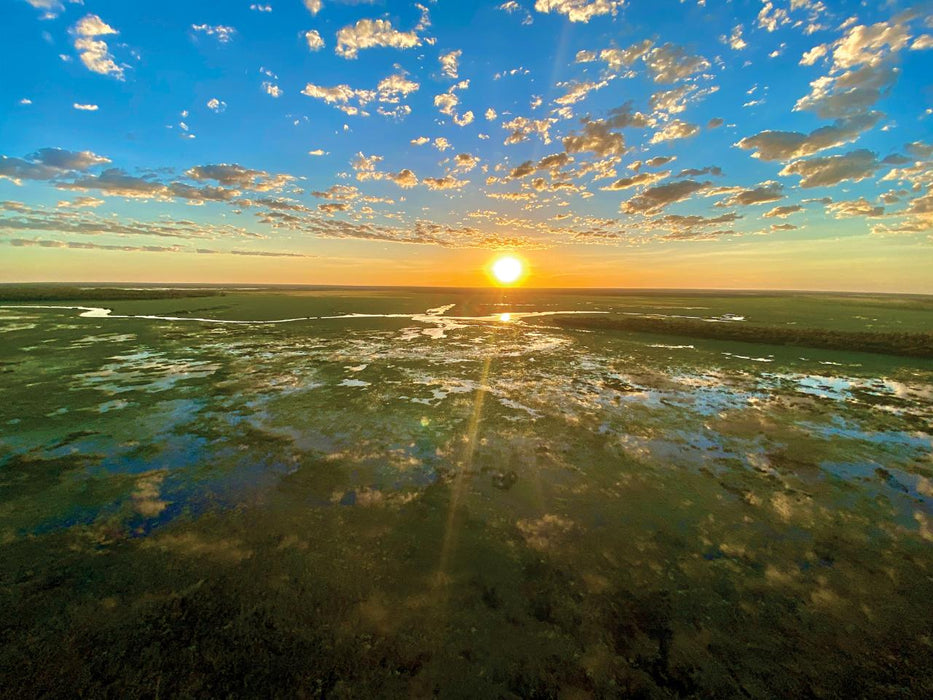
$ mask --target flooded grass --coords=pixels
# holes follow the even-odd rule
[[[930,361],[832,349],[817,349],[565,327],[559,319],[623,318],[632,313],[744,316],[751,323],[779,326],[797,309],[827,329],[929,331],[933,310],[917,298],[756,297],[417,291],[225,292],[222,297],[113,300],[112,314],[87,317],[67,308],[0,307],[0,664],[4,693],[11,696],[458,697],[919,697],[933,693],[933,634],[929,622],[933,583],[933,365]],[[599,310],[600,317],[526,314]],[[195,321],[204,315],[240,325]]]

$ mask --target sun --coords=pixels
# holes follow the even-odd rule
[[[493,276],[498,283],[504,285],[511,285],[517,282],[521,277],[524,271],[524,263],[516,257],[509,255],[498,257],[492,264],[491,271]]]

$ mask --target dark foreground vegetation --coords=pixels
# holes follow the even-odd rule
[[[220,289],[186,288],[131,288],[99,286],[92,287],[63,285],[27,284],[17,284],[15,285],[0,285],[0,302],[86,301],[109,300],[142,300],[221,296],[225,293]]]
[[[734,322],[716,322],[646,317],[590,317],[586,316],[558,317],[550,320],[561,327],[605,331],[625,331],[751,343],[863,352],[922,358],[933,358],[933,333],[913,333],[850,331],[810,328],[794,328],[756,325]]]

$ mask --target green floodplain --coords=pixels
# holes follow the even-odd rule
[[[149,288],[0,286],[0,697],[284,697],[604,698],[733,697],[914,698],[933,696],[933,298],[921,296],[699,292],[289,288]]]

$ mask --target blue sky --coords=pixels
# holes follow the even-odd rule
[[[929,3],[796,0],[703,1],[523,0],[490,3],[323,0],[129,3],[92,0],[6,0],[0,102],[0,279],[480,284],[482,267],[498,250],[515,250],[530,262],[532,284],[563,286],[659,286],[871,289],[933,292],[931,157],[933,30]]]

